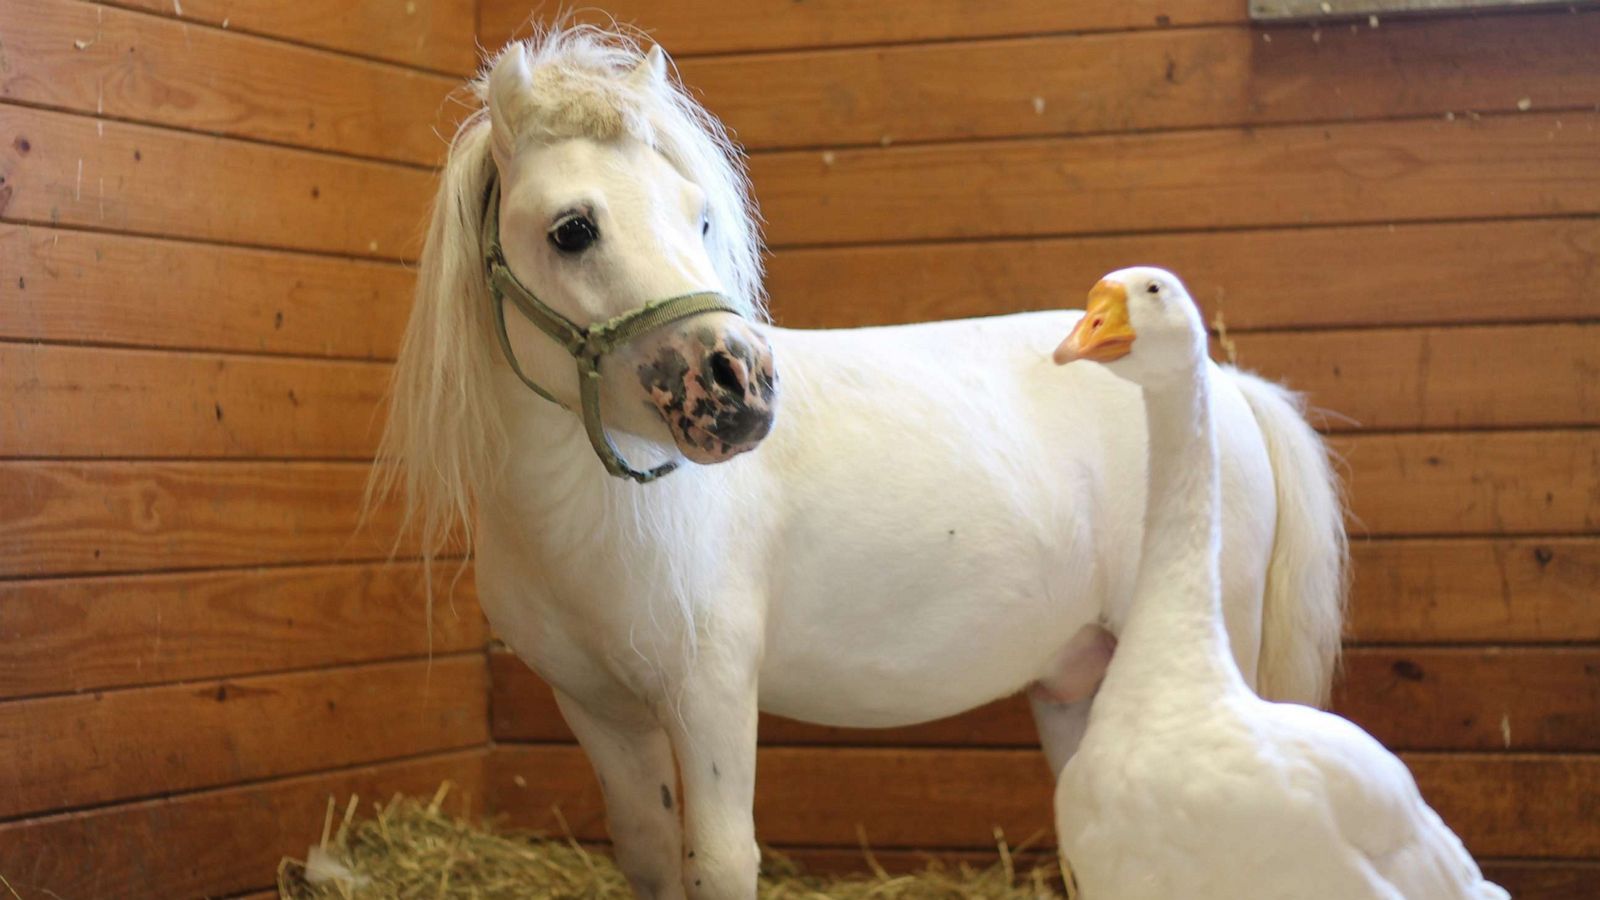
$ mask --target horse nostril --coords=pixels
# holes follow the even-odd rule
[[[745,383],[739,368],[734,361],[727,353],[717,352],[711,356],[709,363],[712,378],[715,383],[729,393],[740,394],[745,393]]]

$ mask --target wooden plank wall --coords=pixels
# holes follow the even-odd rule
[[[1346,462],[1356,571],[1347,668],[1337,706],[1407,756],[1429,798],[1518,898],[1600,897],[1600,332],[1600,14],[1559,12],[1319,26],[1249,27],[1242,0],[922,1],[914,5],[772,0],[717,5],[687,0],[613,0],[610,11],[650,30],[675,56],[682,74],[746,146],[772,249],[769,285],[778,320],[799,327],[890,323],[1076,305],[1101,272],[1137,262],[1161,263],[1183,274],[1244,364],[1310,393]],[[886,859],[916,847],[963,853],[991,846],[993,823],[1016,841],[1048,825],[1049,786],[1023,706],[1011,700],[954,720],[890,732],[850,732],[765,721],[757,817],[762,839],[823,863],[852,865],[858,823]],[[553,801],[586,839],[603,835],[592,779],[540,683],[514,658],[493,659],[495,752],[489,774],[499,805],[525,824],[546,825]],[[528,15],[525,1],[483,0],[479,40],[497,47]]]
[[[454,108],[443,101],[475,64],[471,0],[378,0],[253,4],[214,0],[6,0],[0,8],[0,873],[23,898],[224,896],[268,888],[282,854],[301,855],[320,832],[327,798],[433,792],[445,778],[481,806],[488,742],[486,633],[468,584],[428,615],[420,591],[424,574],[405,546],[391,562],[392,509],[357,533],[362,488],[380,422],[379,402],[409,304],[411,259]],[[453,564],[437,577],[441,597],[450,595]]]

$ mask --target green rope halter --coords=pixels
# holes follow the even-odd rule
[[[526,319],[562,346],[577,362],[581,415],[590,443],[609,475],[645,484],[676,470],[678,463],[673,460],[646,471],[635,470],[624,461],[606,433],[600,407],[601,362],[605,355],[660,327],[702,313],[718,311],[741,314],[728,298],[716,292],[698,292],[653,301],[609,320],[581,327],[539,300],[510,270],[500,245],[498,219],[500,193],[497,179],[491,185],[482,228],[482,240],[498,339],[505,358],[518,378],[539,396],[571,412],[567,406],[523,372],[511,345],[506,325],[504,301],[510,300]]]

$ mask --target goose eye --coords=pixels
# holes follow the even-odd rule
[[[563,253],[574,254],[586,249],[598,240],[599,232],[595,223],[584,215],[573,215],[557,223],[548,233],[550,243]]]
[[[1160,287],[1158,283],[1152,282],[1147,287],[1147,293],[1154,295],[1160,293]]]

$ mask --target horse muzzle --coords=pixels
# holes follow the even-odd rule
[[[667,331],[651,346],[637,372],[643,389],[668,427],[679,452],[692,461],[704,465],[722,462],[758,446],[771,430],[776,415],[777,381],[772,350],[765,336],[747,322],[731,314],[711,313],[690,319]]]

